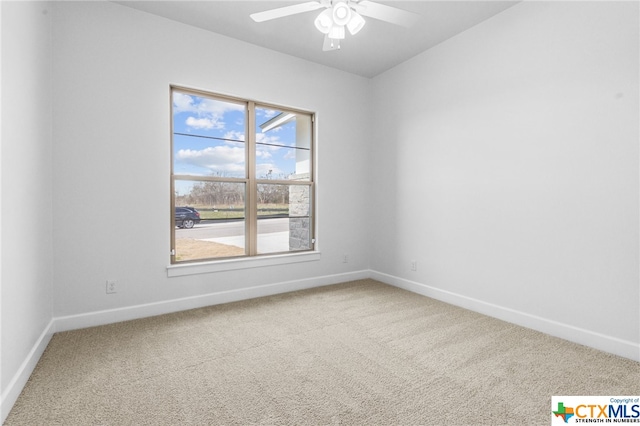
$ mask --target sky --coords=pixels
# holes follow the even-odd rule
[[[219,100],[173,91],[173,144],[174,174],[184,175],[237,177],[242,178],[246,177],[245,148],[245,132],[247,120],[244,104]],[[273,109],[256,107],[256,177],[261,178],[286,179],[287,175],[296,172],[296,147],[296,119],[265,132],[261,131],[260,126],[282,112]],[[175,185],[181,195],[188,190],[187,185]]]

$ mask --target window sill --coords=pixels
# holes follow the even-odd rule
[[[226,271],[270,266],[320,260],[320,251],[309,251],[300,253],[275,255],[269,256],[246,257],[234,259],[230,259],[215,261],[171,265],[167,266],[167,277],[173,277]]]

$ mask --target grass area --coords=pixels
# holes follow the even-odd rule
[[[244,210],[231,210],[227,209],[223,210],[213,209],[206,209],[196,208],[200,214],[200,218],[203,220],[228,219],[239,219],[244,218],[245,214]]]
[[[232,219],[241,219],[245,217],[244,206],[235,206],[224,208],[217,208],[198,206],[194,206],[199,211],[201,220]],[[258,205],[258,216],[268,216],[279,215],[288,216],[289,212],[289,205],[285,204],[277,205],[270,204],[266,205]]]
[[[236,246],[227,245],[214,242],[198,240],[187,238],[182,238],[180,239],[176,239],[176,261],[183,261],[222,257],[241,256],[245,254],[244,249]]]

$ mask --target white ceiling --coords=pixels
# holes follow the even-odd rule
[[[342,41],[340,50],[324,52],[322,48],[324,37],[315,27],[313,21],[320,11],[308,12],[261,23],[254,23],[249,14],[306,1],[272,1],[268,0],[254,1],[154,1],[144,0],[140,1],[115,1],[120,4],[277,51],[348,72],[371,78],[444,41],[466,30],[516,4],[519,0],[501,1],[485,0],[459,1],[455,0],[441,1],[424,0],[404,1],[377,1],[384,4],[416,13],[422,16],[417,24],[409,29],[366,17],[367,24],[355,37],[347,33],[346,39]]]

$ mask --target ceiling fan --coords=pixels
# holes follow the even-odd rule
[[[316,28],[325,35],[323,47],[324,51],[340,49],[340,40],[345,38],[345,27],[353,36],[362,29],[366,22],[363,16],[407,27],[411,26],[416,23],[420,16],[414,13],[368,0],[319,0],[301,3],[251,14],[250,17],[257,22],[262,22],[300,13],[313,11],[324,8],[314,21]]]

